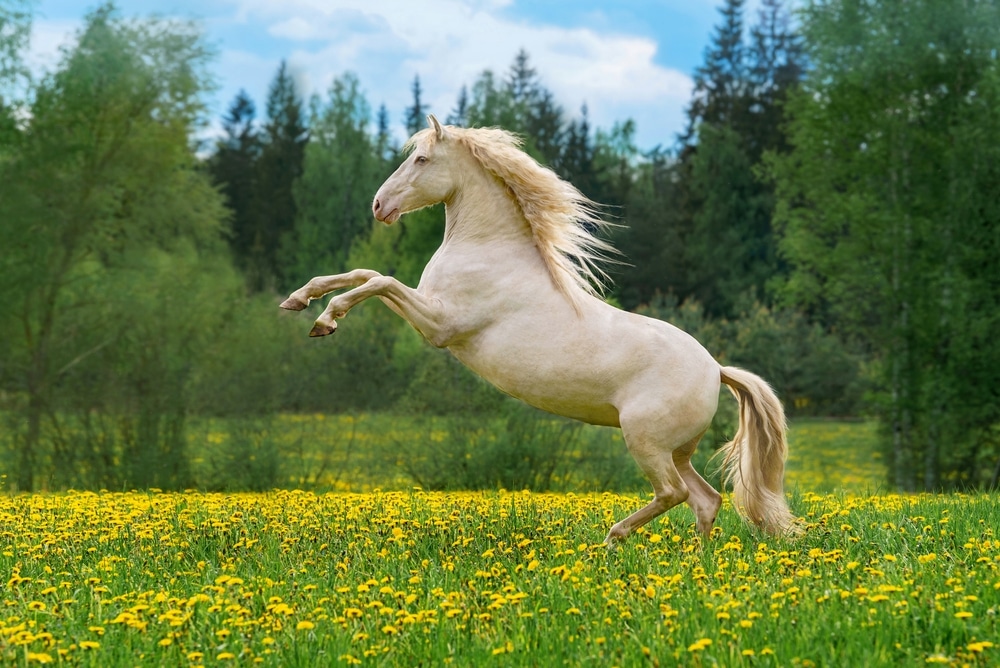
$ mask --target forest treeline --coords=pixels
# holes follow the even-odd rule
[[[633,120],[593,129],[585,108],[566,110],[522,49],[505,72],[486,71],[457,92],[452,110],[428,109],[417,72],[409,106],[396,120],[385,106],[373,110],[356,75],[344,72],[323,93],[304,100],[284,62],[274,76],[262,113],[243,91],[231,102],[212,146],[198,141],[208,121],[204,100],[212,87],[211,54],[196,23],[124,17],[111,4],[93,10],[54,70],[34,79],[22,64],[32,15],[27,0],[0,0],[0,400],[6,435],[1,462],[11,488],[193,486],[186,426],[194,416],[255,417],[292,412],[385,412],[477,418],[505,411],[508,400],[426,343],[388,310],[374,304],[354,311],[330,341],[307,338],[311,315],[278,312],[279,299],[314,276],[367,266],[414,285],[444,232],[442,207],[415,212],[390,228],[374,223],[369,206],[376,189],[403,157],[392,123],[418,131],[429,111],[457,126],[502,126],[523,136],[526,150],[607,208],[624,262],[608,266],[615,283],[607,297],[624,308],[671,321],[695,335],[721,362],[748,367],[773,382],[791,415],[868,416],[879,420],[892,484],[906,490],[996,485],[1000,467],[1000,336],[1000,61],[1000,2],[941,3],[927,0],[805,2],[793,17],[781,0],[763,0],[757,16],[747,16],[741,0],[726,0],[695,80],[684,131],[653,148],[636,146]]]

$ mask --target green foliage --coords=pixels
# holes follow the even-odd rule
[[[741,295],[753,290],[759,299],[771,304],[770,283],[785,273],[786,267],[776,252],[777,239],[772,228],[773,186],[758,177],[757,171],[763,152],[785,150],[785,99],[800,79],[804,60],[799,39],[790,25],[787,11],[781,0],[763,0],[758,20],[745,36],[743,0],[727,0],[720,9],[721,20],[705,53],[705,62],[695,72],[693,98],[687,110],[688,125],[672,154],[658,147],[638,161],[627,180],[598,160],[595,164],[576,158],[579,166],[564,173],[583,182],[585,192],[603,201],[624,206],[622,217],[627,227],[615,236],[629,263],[613,269],[618,297],[625,308],[632,309],[654,298],[656,292],[673,292],[680,300],[697,299],[713,317],[737,318]]]
[[[226,435],[221,444],[203,448],[200,459],[204,473],[199,486],[210,491],[266,491],[281,487],[286,479],[286,470],[292,459],[282,455],[275,431],[280,428],[273,416],[266,414],[259,418],[243,418],[232,423],[234,427],[232,433]]]
[[[351,436],[298,432],[293,449],[279,436],[282,413],[394,411],[401,424],[416,419],[423,434],[410,471],[427,486],[567,488],[587,475],[598,488],[627,486],[639,480],[620,442],[515,405],[426,342],[380,303],[358,308],[330,341],[305,337],[314,313],[278,313],[273,288],[296,288],[312,276],[366,266],[415,286],[444,232],[443,208],[424,209],[391,226],[371,223],[371,195],[397,162],[384,105],[374,125],[358,79],[345,73],[305,113],[289,69],[279,67],[259,127],[251,98],[238,95],[222,124],[226,133],[204,166],[190,148],[203,122],[209,53],[194,26],[171,21],[122,20],[110,5],[93,11],[56,70],[33,83],[22,64],[32,7],[17,0],[0,1],[0,341],[0,396],[10,437],[4,457],[15,488],[160,486],[262,489],[294,480],[310,485],[358,462],[364,438]],[[1000,198],[1000,70],[996,50],[1000,11],[991,0],[960,3],[842,0],[805,3],[796,33],[780,0],[762,0],[757,22],[746,31],[742,0],[728,0],[695,81],[687,131],[673,150],[638,151],[632,120],[595,130],[585,111],[568,119],[522,49],[504,74],[485,72],[460,95],[451,120],[464,125],[500,125],[524,135],[526,150],[608,207],[626,263],[613,268],[616,303],[665,319],[694,334],[721,362],[750,368],[774,384],[792,415],[878,414],[892,483],[905,489],[995,485],[1000,472],[998,380],[1000,308]],[[221,442],[191,444],[191,428],[206,418],[246,421]],[[726,440],[735,428],[735,402],[723,395],[708,445]],[[423,127],[425,106],[417,77],[409,129]],[[311,438],[331,445],[329,456],[309,449]],[[226,231],[239,276],[223,251]],[[395,461],[378,465],[402,477]],[[696,455],[703,467],[711,446]]]
[[[736,301],[748,291],[753,290],[763,296],[766,283],[775,274],[775,242],[770,229],[771,196],[753,175],[753,165],[740,136],[730,127],[705,124],[699,127],[697,150],[692,154],[687,186],[693,206],[693,214],[684,249],[690,274],[688,284],[691,296],[707,306],[714,315],[736,314]]]
[[[28,0],[1,0],[0,5],[0,115],[12,101],[4,97],[11,91],[16,89],[18,81],[29,76],[22,60],[22,54],[27,48],[29,40],[32,15],[32,2]]]
[[[192,26],[175,22],[123,22],[110,7],[102,7],[89,16],[74,48],[66,49],[60,69],[44,78],[34,91],[29,120],[14,136],[8,161],[0,163],[4,192],[0,202],[0,245],[7,249],[0,260],[0,298],[9,344],[2,353],[3,386],[11,390],[24,419],[17,426],[16,486],[31,490],[37,468],[46,454],[42,442],[48,433],[56,484],[76,484],[74,446],[58,438],[63,411],[108,408],[118,419],[94,421],[91,442],[97,481],[104,480],[117,448],[123,478],[134,484],[185,484],[187,476],[176,454],[183,439],[183,380],[188,373],[183,356],[198,339],[197,303],[207,303],[218,271],[204,271],[209,258],[218,252],[218,239],[226,214],[219,197],[198,168],[187,140],[202,118],[201,94],[209,84],[203,68],[208,53]],[[148,467],[163,463],[156,474]]]
[[[1000,67],[995,46],[1000,30],[1000,11],[995,2],[945,3],[927,2],[842,2],[808,4],[803,13],[803,29],[813,65],[799,94],[790,102],[792,154],[770,160],[779,199],[776,217],[784,232],[780,247],[794,268],[784,290],[790,300],[865,340],[877,354],[878,403],[894,485],[907,489],[977,485],[986,481],[993,462],[983,462],[989,432],[1000,416],[989,389],[997,386],[1000,352],[995,335],[1000,299],[998,266],[1000,207],[994,194],[1000,175]]]
[[[252,203],[257,210],[256,215],[247,219],[252,229],[242,231],[241,236],[251,245],[238,256],[252,290],[257,291],[290,288],[282,282],[283,275],[279,252],[283,238],[294,229],[298,211],[293,186],[303,173],[304,155],[309,136],[303,115],[302,102],[286,63],[282,62],[271,85],[266,103],[267,121],[263,127],[261,152],[256,162],[256,182],[259,190]]]
[[[659,295],[653,302],[638,309],[639,313],[664,320],[691,334],[709,350],[721,364],[743,367],[761,376],[771,384],[781,398],[789,415],[852,415],[857,411],[865,387],[859,354],[838,337],[794,310],[772,309],[758,302],[745,300],[740,308],[740,317],[730,320],[709,317],[699,302],[691,300],[678,304],[676,297]],[[735,430],[734,402],[723,396],[712,433],[729,438]]]
[[[446,419],[429,417],[419,418],[415,424],[420,439],[402,438],[396,442],[397,464],[415,483],[428,490],[529,489],[533,491],[634,489],[645,487],[646,483],[616,432],[585,427],[581,423],[543,413],[512,399],[505,399],[499,413],[478,415],[463,412]]]
[[[254,103],[242,89],[234,100],[222,123],[225,134],[216,144],[215,152],[209,160],[207,166],[212,177],[226,198],[228,208],[232,212],[229,228],[228,240],[235,261],[244,273],[256,272],[250,265],[257,245],[261,243],[260,227],[265,224],[257,199],[262,196],[258,161],[262,147],[262,140],[259,129],[255,125],[256,109]]]
[[[356,77],[347,73],[332,82],[326,104],[314,97],[311,103],[310,139],[306,146],[302,174],[293,187],[297,212],[293,229],[283,237],[280,255],[285,285],[295,288],[314,276],[348,271],[347,259],[353,245],[364,237],[372,227],[371,200],[383,177],[386,166],[378,155],[368,129],[371,113]]]

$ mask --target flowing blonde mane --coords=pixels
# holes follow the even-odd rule
[[[598,205],[550,169],[541,165],[521,149],[522,141],[518,136],[499,128],[462,128],[447,126],[446,131],[448,136],[467,148],[483,168],[503,182],[509,195],[515,200],[529,225],[536,245],[558,288],[572,300],[575,288],[595,296],[601,296],[610,279],[600,265],[611,261],[619,251],[593,233],[613,225],[601,217]],[[408,148],[425,139],[436,141],[435,130],[428,128],[414,135],[407,144]]]

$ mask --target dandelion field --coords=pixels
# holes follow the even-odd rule
[[[0,496],[0,564],[6,577],[0,621],[0,661],[7,664],[64,663],[87,666],[156,665],[589,665],[738,666],[991,665],[1000,658],[997,616],[1000,605],[1000,544],[994,525],[1000,509],[997,496],[794,494],[791,502],[808,529],[799,540],[766,539],[739,521],[727,504],[711,539],[696,536],[690,511],[679,507],[614,550],[599,544],[611,524],[644,503],[645,495],[496,492],[435,493],[414,490],[357,494],[280,491],[259,494],[149,493],[70,493]]]

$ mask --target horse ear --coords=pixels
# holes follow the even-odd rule
[[[440,140],[444,138],[444,129],[438,120],[432,113],[427,116],[428,124],[434,128],[437,138]]]

